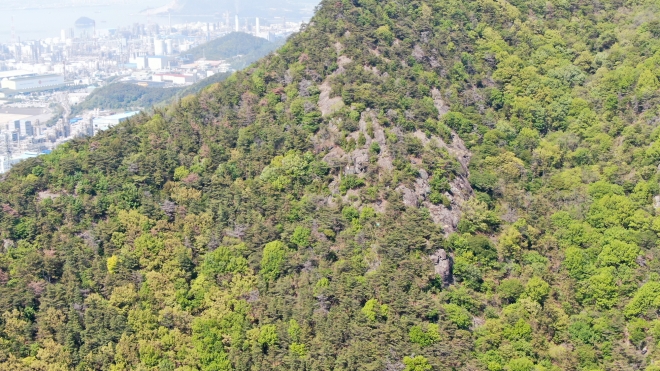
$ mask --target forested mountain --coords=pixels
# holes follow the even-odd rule
[[[95,90],[83,103],[74,107],[74,114],[93,109],[141,109],[153,106],[168,103],[179,97],[197,93],[207,86],[224,80],[230,74],[224,73],[214,75],[185,88],[156,88],[144,87],[129,83],[113,83]],[[228,61],[233,69],[242,69],[273,51],[285,41],[273,42],[244,33],[232,33],[204,44],[190,50],[189,52],[195,59],[224,60]]]
[[[226,60],[235,69],[242,69],[276,49],[283,44],[284,40],[271,42],[265,39],[241,32],[233,32],[223,37],[206,43],[191,49],[187,53],[192,55],[194,59],[198,59],[205,58],[211,60]]]
[[[660,370],[660,304],[658,187],[660,152],[658,117],[660,58],[660,14],[657,1],[327,0],[306,28],[275,53],[222,82],[149,116],[142,115],[96,137],[69,143],[51,154],[19,164],[0,183],[0,309],[1,315],[0,366],[3,370],[490,370]]]
[[[184,97],[191,94],[196,94],[209,85],[222,81],[228,77],[231,73],[218,73],[189,86],[181,88],[155,88],[145,87],[130,83],[113,83],[97,89],[92,92],[82,103],[73,107],[73,114],[77,114],[87,110],[93,110],[97,108],[107,110],[123,109],[125,110],[151,108],[152,106],[170,103],[178,97]]]
[[[170,99],[176,95],[181,89],[179,88],[155,88],[143,87],[136,84],[120,82],[110,84],[94,90],[83,102],[73,107],[73,114],[77,114],[86,110],[92,110],[97,108],[105,110],[108,109],[127,109],[149,107]]]

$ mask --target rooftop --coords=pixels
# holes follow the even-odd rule
[[[139,114],[139,111],[133,111],[131,112],[127,112],[113,115],[109,116],[103,116],[97,118],[99,119],[103,119],[120,120],[128,118],[136,115]]]
[[[44,75],[36,75],[32,76],[18,77],[10,78],[11,81],[18,81],[33,80],[39,78],[39,79],[55,77],[63,77],[62,75],[52,74],[48,74]]]
[[[11,70],[7,71],[4,71],[0,72],[0,79],[7,78],[8,78],[31,75],[36,75],[36,73],[28,71],[22,70]]]

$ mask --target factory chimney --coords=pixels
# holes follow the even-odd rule
[[[235,17],[235,32],[239,32],[239,19],[237,14]]]

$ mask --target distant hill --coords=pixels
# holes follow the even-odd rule
[[[218,39],[214,40],[191,49],[187,54],[192,54],[195,59],[205,58],[212,60],[217,60],[221,59],[230,61],[233,69],[239,70],[246,67],[255,61],[273,51],[283,44],[284,40],[277,42],[271,42],[265,39],[256,37],[245,33],[235,32]]]
[[[73,112],[75,114],[88,110],[98,109],[141,109],[171,102],[176,97],[181,97],[197,93],[207,86],[222,81],[228,77],[230,73],[217,74],[184,88],[156,88],[144,87],[129,83],[119,83],[111,84],[96,90],[82,103],[74,107]]]
[[[148,88],[129,83],[116,83],[97,89],[83,102],[74,108],[74,113],[90,110],[97,108],[104,109],[123,109],[149,107],[161,102],[168,100],[179,92],[180,88],[171,88],[167,89],[155,88]]]
[[[87,110],[99,109],[140,109],[171,102],[177,96],[181,97],[199,92],[204,88],[214,83],[224,80],[230,74],[217,74],[186,88],[169,88],[165,89],[144,87],[128,83],[114,83],[96,90],[82,103],[74,108],[74,114]],[[217,60],[221,59],[229,61],[233,69],[240,70],[263,57],[283,44],[284,40],[280,43],[276,43],[244,33],[233,33],[194,48],[189,51],[196,60],[205,57],[211,60]]]

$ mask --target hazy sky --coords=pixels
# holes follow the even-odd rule
[[[201,21],[206,22],[221,21],[220,15],[228,11],[232,16],[237,13],[242,17],[254,17],[259,16],[265,18],[284,17],[292,21],[308,20],[314,8],[321,0],[152,0],[0,0],[0,42],[11,42],[12,25],[17,39],[24,40],[42,39],[52,37],[58,37],[61,29],[73,27],[75,20],[84,16],[94,19],[99,29],[120,27],[136,23],[144,23],[155,22],[164,24],[167,20],[166,15],[146,15],[149,9],[166,9],[173,6],[173,22],[184,22]]]
[[[40,8],[77,8],[101,6],[128,7],[132,8],[136,4],[144,9],[168,6],[182,11],[189,10],[212,12],[228,10],[238,11],[245,10],[249,10],[288,9],[294,11],[303,8],[311,9],[321,0],[280,0],[276,1],[270,0],[21,0],[0,0],[0,9],[13,11]]]

